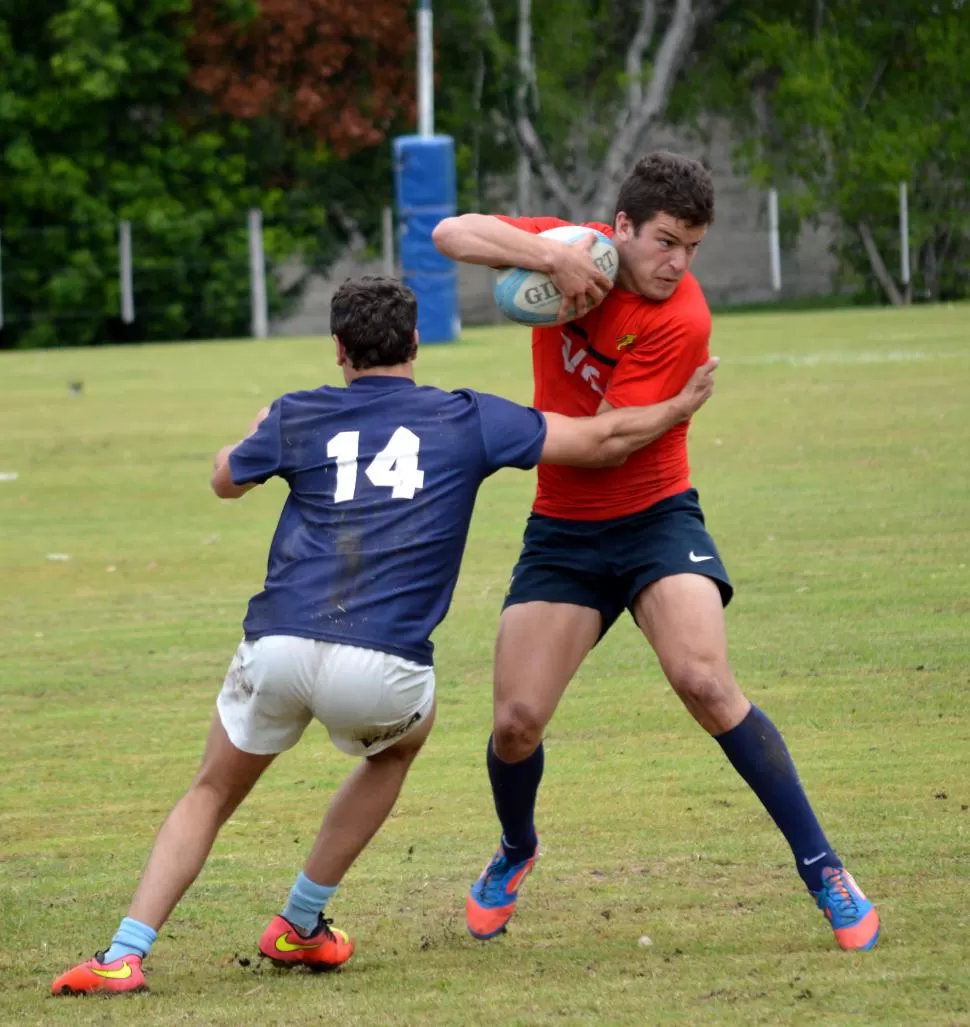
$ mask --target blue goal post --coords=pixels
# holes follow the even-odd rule
[[[422,343],[440,343],[456,341],[460,333],[457,263],[437,252],[432,240],[432,233],[439,221],[456,213],[457,208],[454,140],[448,135],[405,135],[393,140],[393,162],[399,237],[399,250],[402,281],[416,294],[418,306],[418,331]]]

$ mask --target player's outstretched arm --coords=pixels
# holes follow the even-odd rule
[[[242,485],[235,484],[232,479],[230,464],[230,456],[240,442],[221,447],[214,459],[210,483],[214,492],[219,498],[228,499],[238,498],[255,487],[257,483],[249,483]],[[269,413],[269,407],[263,407],[250,424],[246,438],[252,435]]]
[[[679,423],[688,419],[709,399],[714,387],[713,373],[720,361],[716,356],[697,369],[682,391],[672,399],[646,407],[633,407],[610,409],[589,418],[572,418],[546,412],[547,435],[540,459],[543,463],[593,467],[620,466],[631,453],[657,439]]]

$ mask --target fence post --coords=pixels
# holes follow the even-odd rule
[[[382,209],[382,274],[387,277],[395,277],[395,255],[393,212],[391,206],[385,205]]]
[[[776,293],[781,291],[782,284],[781,277],[780,244],[778,193],[773,187],[769,192],[769,234],[771,277],[772,288]]]
[[[131,229],[131,222],[123,219],[119,224],[119,270],[121,305],[121,319],[124,324],[132,324],[135,319],[133,283]]]
[[[900,273],[902,285],[907,289],[910,284],[911,273],[910,264],[909,224],[908,203],[908,190],[906,182],[899,182],[899,220],[900,242]]]
[[[251,333],[254,338],[263,339],[268,338],[268,318],[262,219],[261,210],[251,208],[248,213],[248,226],[251,298]]]

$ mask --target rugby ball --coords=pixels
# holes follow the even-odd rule
[[[499,269],[493,292],[496,304],[506,317],[519,323],[534,326],[552,325],[571,320],[577,315],[575,309],[563,319],[559,317],[561,294],[547,273],[513,266]],[[595,229],[581,226],[565,225],[546,230],[539,235],[568,243],[576,243],[592,232],[596,237],[590,251],[594,263],[613,283],[618,271],[618,258],[614,244],[606,235]]]

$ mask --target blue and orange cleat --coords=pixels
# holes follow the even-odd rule
[[[98,993],[109,995],[114,994],[143,992],[148,990],[141,966],[142,957],[134,954],[125,955],[109,963],[103,962],[104,952],[99,952],[92,958],[72,968],[54,980],[51,987],[52,995],[59,996],[84,995]]]
[[[265,930],[259,942],[259,950],[264,956],[280,966],[303,965],[314,971],[335,970],[349,960],[354,951],[354,943],[344,931],[331,928],[331,921],[320,917],[316,931],[310,936],[302,936],[292,924],[281,915],[277,915]]]
[[[466,900],[466,924],[471,935],[480,940],[487,940],[503,932],[515,910],[519,889],[534,866],[538,849],[528,860],[510,864],[501,846],[472,887]]]
[[[819,892],[812,892],[818,906],[824,913],[834,932],[837,943],[844,950],[866,951],[874,947],[880,935],[880,923],[877,911],[858,886],[849,872],[843,868],[826,867],[822,871],[823,887]]]

